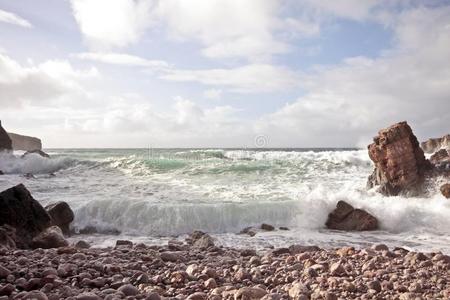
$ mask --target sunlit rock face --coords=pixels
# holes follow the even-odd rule
[[[373,143],[368,146],[369,155],[375,166],[373,173],[369,178],[368,185],[369,188],[379,186],[378,191],[385,195],[397,195],[401,193],[416,193],[420,190],[424,177],[426,171],[430,169],[430,163],[425,157],[417,139],[410,127],[406,122],[399,122],[385,129],[380,130]]]

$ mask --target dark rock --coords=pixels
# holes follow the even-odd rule
[[[246,234],[253,237],[254,236],[256,235],[256,230],[252,227],[247,227],[245,228],[238,233],[241,234]]]
[[[16,233],[16,229],[13,227],[9,225],[5,224],[6,225],[0,226],[0,247],[3,247],[9,249],[15,249],[16,247],[16,238],[17,240]]]
[[[442,185],[440,188],[441,193],[447,198],[450,198],[450,184],[449,183]]]
[[[48,249],[53,248],[65,247],[69,245],[65,239],[61,229],[57,226],[51,226],[40,233],[40,234],[33,238],[31,246],[35,249],[38,248]]]
[[[296,245],[292,245],[288,248],[290,252],[293,255],[306,252],[314,252],[322,250],[317,246],[312,246]]]
[[[120,247],[132,248],[133,246],[133,245],[132,241],[126,240],[117,240],[116,243],[115,247],[117,248]]]
[[[377,137],[374,138],[374,142],[368,146],[369,156],[374,163],[375,167],[373,174],[369,176],[368,187],[371,188],[379,185],[379,192],[385,195],[397,195],[402,192],[417,193],[421,190],[421,186],[424,180],[424,175],[431,167],[430,161],[426,160],[423,152],[418,142],[409,125],[405,122],[401,122],[384,129],[380,130]]]
[[[283,227],[279,227],[279,230],[287,231],[290,229],[287,227],[281,226]]]
[[[4,173],[1,169],[0,171],[0,175],[4,175]]]
[[[421,148],[427,153],[434,153],[439,150],[443,148],[445,148],[450,149],[450,134],[448,134],[440,138],[432,138],[426,141],[421,143]]]
[[[20,184],[0,193],[0,225],[8,224],[16,229],[17,236],[16,243],[18,248],[29,248],[32,239],[51,224],[51,218],[42,206],[31,195],[24,185]]]
[[[45,208],[47,212],[50,216],[52,220],[52,224],[57,226],[61,228],[61,229],[66,236],[70,234],[69,224],[74,220],[74,214],[68,203],[63,201],[59,201],[61,202],[54,203],[47,206]]]
[[[0,122],[0,151],[5,151],[3,150],[9,151],[13,149],[12,146],[12,142],[9,136],[2,126],[1,121]]]
[[[355,209],[349,204],[343,201],[339,201],[337,205],[335,210],[329,214],[326,226],[330,229],[342,230],[349,231],[357,231],[374,230],[378,229],[378,222],[376,218],[365,211],[360,209]]]
[[[23,178],[24,177],[27,179],[33,179],[36,177],[31,173],[27,173],[23,174]]]
[[[33,150],[25,152],[22,156],[22,158],[26,157],[28,155],[33,154],[37,154],[45,158],[50,158],[50,156],[48,154],[41,150],[36,150],[38,149],[34,150]]]
[[[275,227],[269,224],[267,224],[263,223],[262,225],[261,223],[261,229],[267,231],[274,231],[275,229]]]

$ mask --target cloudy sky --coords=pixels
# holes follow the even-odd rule
[[[408,120],[420,139],[442,135],[450,131],[450,1],[378,0],[69,0],[0,0],[0,118],[7,130],[41,137],[45,147],[319,147],[365,146],[379,129],[397,121]]]

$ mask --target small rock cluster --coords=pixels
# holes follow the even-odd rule
[[[215,246],[212,238],[207,234],[196,232],[184,243],[177,240],[170,241],[167,246],[148,246],[127,241],[118,241],[116,247],[103,249],[70,246],[56,249],[14,250],[0,248],[0,300],[15,299],[69,299],[73,300],[116,299],[185,299],[192,300],[215,299],[262,299],[266,300],[285,299],[450,299],[450,257],[439,253],[418,253],[399,248],[390,250],[386,245],[376,245],[370,248],[359,250],[349,247],[331,250],[325,250],[312,246],[293,246],[260,253],[250,249],[241,250]]]

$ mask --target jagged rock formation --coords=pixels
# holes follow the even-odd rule
[[[448,134],[440,138],[432,138],[426,141],[421,143],[421,148],[427,153],[433,153],[441,149],[450,149],[450,134]]]
[[[369,176],[368,185],[369,188],[379,186],[379,191],[385,195],[397,195],[400,193],[417,193],[421,188],[424,178],[425,172],[431,168],[430,162],[426,159],[422,150],[416,138],[407,122],[401,122],[384,129],[380,130],[373,143],[368,146],[369,155],[375,166],[373,173]]]
[[[6,131],[3,128],[0,120],[0,151],[8,150],[12,150],[12,142]]]
[[[327,220],[326,225],[329,229],[343,230],[348,231],[361,231],[374,230],[378,229],[378,220],[373,216],[367,212],[360,209],[356,209],[352,206],[344,201],[339,201],[337,204],[336,209],[332,211],[329,215]]]
[[[12,149],[17,150],[30,151],[37,150],[41,150],[42,148],[42,144],[40,139],[33,137],[18,134],[14,133],[8,133],[9,136],[12,141]]]

